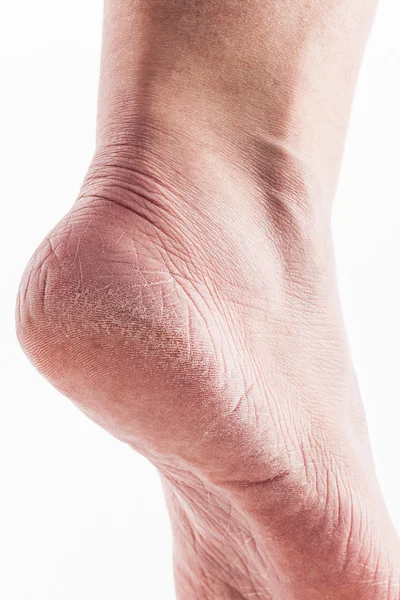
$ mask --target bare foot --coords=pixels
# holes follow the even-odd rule
[[[330,227],[330,214],[354,83],[373,10],[370,0],[278,1],[107,0],[106,5],[104,47],[97,150],[77,202],[35,253],[22,281],[17,311],[18,333],[24,350],[42,373],[96,422],[149,458],[162,474],[174,530],[177,592],[179,599],[399,600],[399,547],[375,478],[365,422],[344,333],[336,287]]]

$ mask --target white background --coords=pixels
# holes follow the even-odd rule
[[[97,0],[58,2],[51,0],[3,0],[0,9],[0,187],[1,192],[0,281],[0,347],[1,377],[0,460],[1,464],[0,531],[1,597],[8,600],[170,600],[174,599],[169,525],[157,476],[151,465],[92,424],[35,372],[18,347],[14,332],[14,302],[20,275],[31,253],[55,222],[68,210],[77,193],[94,147],[95,115],[101,29],[101,2]],[[400,188],[400,43],[399,39],[400,7],[398,0],[382,0],[359,82],[334,218],[339,277],[346,322],[367,411],[378,472],[393,519],[400,532],[399,422],[400,418]]]

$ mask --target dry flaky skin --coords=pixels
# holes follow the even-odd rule
[[[399,600],[399,547],[376,483],[357,385],[348,353],[337,294],[329,219],[353,88],[374,4],[365,0],[286,1],[180,0],[107,0],[97,149],[77,202],[36,251],[23,278],[17,310],[17,327],[22,346],[39,370],[96,422],[146,456],[161,470],[175,535],[175,568],[178,599]]]

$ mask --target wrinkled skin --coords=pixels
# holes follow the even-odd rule
[[[399,546],[376,482],[362,407],[344,332],[337,293],[330,227],[330,215],[355,80],[375,6],[368,0],[276,1],[192,0],[106,0],[97,150],[77,201],[35,253],[23,277],[17,307],[17,329],[22,346],[37,368],[94,421],[150,459],[160,471],[173,524],[177,594],[180,600],[214,599],[305,600],[399,600]]]

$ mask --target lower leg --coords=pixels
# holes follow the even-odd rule
[[[318,176],[327,195],[331,197],[337,174],[357,73],[376,4],[375,0],[337,0],[281,2],[253,0],[245,3],[232,0],[140,0],[135,2],[106,0],[105,24],[99,120],[99,147],[107,146],[116,138],[130,142],[135,124],[152,123],[156,130],[166,128],[186,137],[185,142],[195,146],[205,141],[209,152],[251,152],[256,160],[270,162],[275,156],[260,154],[260,150],[287,153],[305,169]]]

